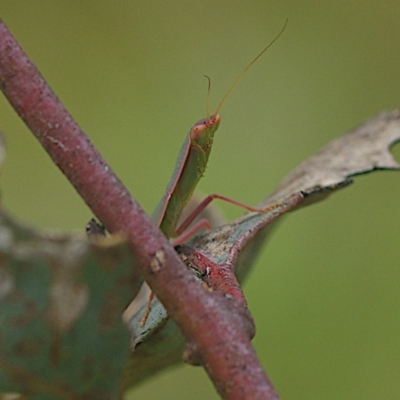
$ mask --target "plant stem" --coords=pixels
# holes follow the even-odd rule
[[[45,81],[33,63],[25,54],[2,21],[0,21],[0,85],[5,96],[76,190],[92,211],[110,232],[125,232],[144,278],[179,326],[191,349],[196,353],[212,379],[221,396],[226,399],[279,399],[259,362],[238,314],[230,308],[232,304],[219,292],[210,292],[204,289],[185,266],[169,242],[152,223],[64,107]]]

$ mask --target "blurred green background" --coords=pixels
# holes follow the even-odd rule
[[[212,109],[216,105],[239,72],[277,34],[288,16],[289,22],[286,32],[240,83],[222,110],[223,122],[217,134],[209,166],[199,189],[205,193],[220,193],[253,205],[269,194],[284,175],[327,142],[383,110],[399,107],[400,65],[400,2],[396,1],[238,1],[19,1],[0,0],[0,15],[45,76],[48,82],[137,199],[149,213],[163,192],[185,134],[194,122],[206,115],[206,74],[212,78]],[[258,329],[254,345],[279,394],[286,400],[357,399],[398,399],[400,395],[400,283],[399,243],[400,223],[400,174],[392,172],[380,172],[357,178],[355,184],[324,202],[289,216],[273,237],[244,287]],[[2,96],[0,100],[0,128],[6,135],[8,155],[2,174],[1,190],[4,203],[17,217],[39,226],[81,230],[92,215],[9,106]],[[131,392],[131,398],[162,399],[209,399],[218,398],[202,369],[183,366],[166,372]],[[219,204],[229,218],[240,216],[243,211],[225,204]],[[400,160],[400,145],[393,151]]]

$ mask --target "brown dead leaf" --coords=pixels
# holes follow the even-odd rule
[[[400,140],[400,110],[395,110],[391,112],[384,112],[369,120],[348,133],[336,139],[301,164],[282,180],[275,192],[266,199],[263,204],[273,203],[300,191],[307,194],[324,192],[328,194],[337,189],[352,183],[351,177],[367,173],[376,170],[399,170],[400,166],[394,159],[389,150],[391,146]],[[315,196],[308,202],[314,202],[322,198]]]

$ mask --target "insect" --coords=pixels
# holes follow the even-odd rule
[[[214,135],[220,124],[221,119],[219,112],[234,88],[249,69],[273,44],[283,33],[287,25],[287,20],[279,33],[247,66],[236,79],[228,90],[219,104],[216,111],[213,115],[209,115],[209,106],[207,106],[207,117],[197,122],[190,130],[182,146],[171,178],[164,195],[158,204],[151,217],[153,221],[157,225],[167,238],[171,239],[178,238],[171,243],[175,246],[182,243],[192,236],[202,228],[209,228],[208,221],[202,220],[187,229],[203,209],[214,199],[220,199],[243,208],[252,212],[264,213],[276,208],[279,204],[271,205],[264,208],[255,208],[227,197],[216,194],[206,197],[186,219],[178,226],[179,219],[184,209],[191,197],[195,188],[205,171],[212,145]],[[141,327],[145,324],[151,308],[151,302],[155,296],[151,291],[147,307],[140,323]],[[210,80],[207,76],[209,83],[208,93],[210,93]]]
[[[211,195],[205,198],[179,227],[178,222],[184,208],[190,199],[200,179],[204,174],[211,150],[214,135],[220,124],[221,118],[219,113],[223,105],[236,85],[250,68],[272,45],[283,33],[287,25],[287,19],[281,31],[248,65],[235,80],[219,104],[215,113],[210,116],[207,109],[207,117],[197,122],[190,130],[179,153],[176,165],[173,173],[164,195],[158,204],[151,217],[167,238],[175,238],[185,233],[183,237],[177,241],[172,242],[176,245],[181,243],[198,231],[202,227],[207,226],[207,222],[201,221],[188,231],[186,229],[206,206],[214,199],[219,199],[241,207],[249,211],[262,213],[269,211],[270,207],[262,209],[252,207],[232,199],[216,194]]]

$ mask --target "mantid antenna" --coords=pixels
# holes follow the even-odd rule
[[[223,105],[233,90],[246,73],[255,63],[277,40],[283,33],[285,30],[288,23],[288,18],[287,18],[283,27],[276,37],[251,61],[239,75],[235,80],[222,99],[218,106],[216,111],[214,115],[218,114],[220,111]]]
[[[208,81],[207,99],[207,106],[206,115],[207,119],[206,119],[208,122],[210,115],[210,100],[211,82],[211,78],[209,76],[205,75],[204,76]]]

